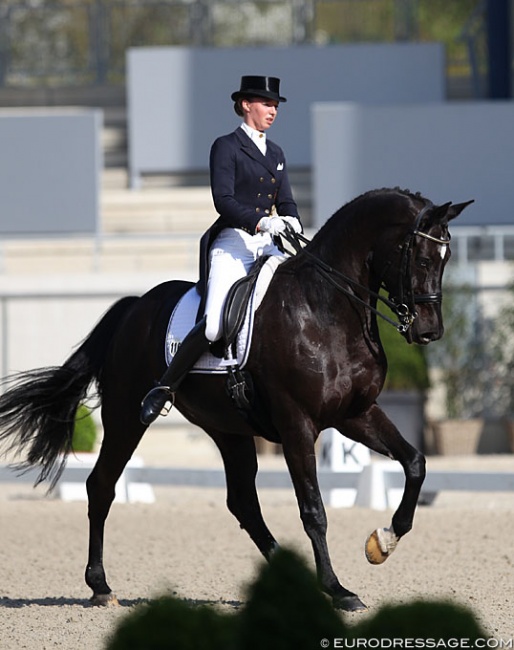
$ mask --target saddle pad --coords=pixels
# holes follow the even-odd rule
[[[269,258],[260,271],[255,287],[250,298],[243,325],[236,338],[236,359],[225,359],[216,357],[208,352],[201,356],[193,368],[191,372],[207,374],[214,373],[227,373],[227,366],[233,366],[235,362],[241,369],[247,361],[251,344],[254,316],[255,312],[260,305],[272,278],[279,265],[288,258],[276,255]],[[166,364],[170,364],[181,342],[194,326],[200,302],[200,296],[193,286],[179,301],[172,312],[168,326],[165,343],[165,352]]]

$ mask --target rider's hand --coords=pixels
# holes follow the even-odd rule
[[[284,216],[280,218],[291,226],[295,233],[300,234],[304,231],[301,224],[298,218],[290,216]]]
[[[257,232],[269,233],[273,236],[278,235],[284,232],[286,227],[284,222],[282,218],[278,217],[262,217],[258,223],[256,228]]]

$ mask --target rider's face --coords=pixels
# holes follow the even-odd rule
[[[278,102],[272,99],[260,98],[256,97],[247,100],[243,100],[242,105],[244,113],[244,121],[249,126],[259,131],[266,131],[273,123],[277,115],[278,107]]]

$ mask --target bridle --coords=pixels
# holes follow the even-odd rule
[[[440,304],[442,300],[441,292],[426,294],[414,294],[412,283],[411,265],[413,248],[416,237],[421,237],[443,246],[447,246],[450,242],[451,238],[449,234],[447,239],[437,238],[420,230],[420,225],[423,218],[433,205],[430,201],[417,214],[413,225],[406,235],[400,247],[401,257],[399,272],[399,295],[387,298],[350,278],[303,248],[302,243],[306,244],[311,241],[302,235],[295,232],[290,225],[286,223],[286,231],[280,235],[294,248],[294,254],[301,252],[308,257],[319,274],[338,290],[374,313],[395,327],[400,333],[405,334],[412,325],[418,315],[416,309],[416,304]],[[356,290],[367,293],[371,297],[387,306],[396,316],[399,321],[394,321],[357,295]],[[388,261],[386,269],[391,267],[392,262]],[[282,248],[286,254],[292,253]]]
[[[390,297],[391,301],[402,307],[402,312],[408,314],[407,319],[410,320],[407,329],[414,321],[417,315],[416,304],[440,304],[442,301],[442,293],[438,292],[429,294],[415,294],[412,285],[412,275],[410,271],[412,262],[412,254],[414,243],[416,237],[421,237],[443,246],[448,246],[452,238],[448,232],[448,239],[437,238],[424,232],[419,229],[421,221],[426,214],[434,205],[430,201],[419,211],[412,228],[407,234],[401,247],[402,253],[399,276],[399,293],[398,297]],[[403,332],[407,330],[399,330]]]

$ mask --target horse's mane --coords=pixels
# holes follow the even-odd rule
[[[349,213],[355,205],[361,203],[366,200],[373,200],[377,198],[381,199],[383,198],[396,197],[400,196],[411,200],[426,201],[427,199],[418,192],[414,193],[408,189],[402,189],[399,187],[392,188],[384,188],[369,190],[354,198],[345,204],[340,208],[325,222],[328,223],[331,219],[343,216],[343,213]]]
[[[333,231],[337,223],[338,232],[343,236],[348,232],[352,225],[353,217],[357,212],[361,214],[360,207],[365,207],[369,201],[383,200],[388,201],[392,198],[406,199],[410,201],[416,201],[427,202],[426,198],[422,196],[420,192],[413,192],[408,189],[402,189],[398,187],[392,188],[384,188],[369,190],[354,198],[345,204],[334,213],[324,224],[315,236],[313,242],[317,239],[323,239],[327,230]]]

